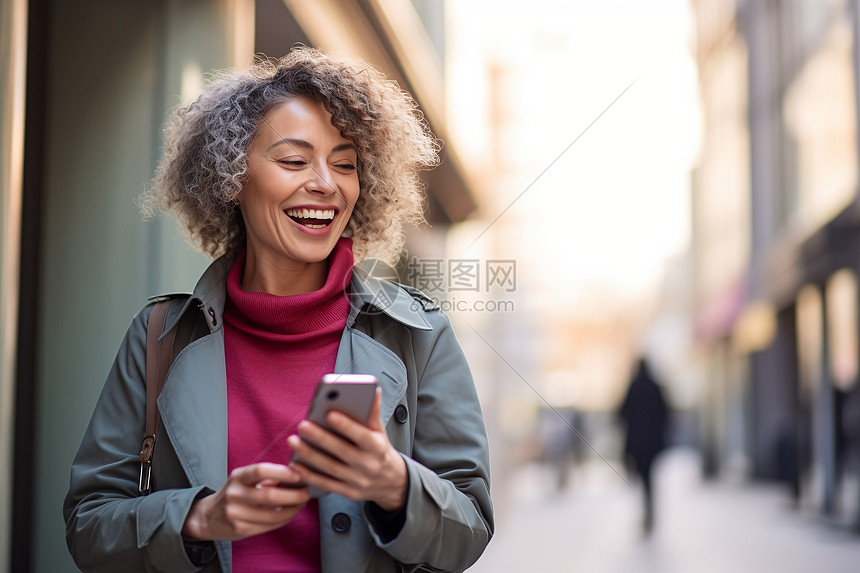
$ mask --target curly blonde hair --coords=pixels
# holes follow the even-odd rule
[[[360,194],[343,236],[352,237],[355,262],[374,257],[394,264],[404,247],[404,223],[423,223],[423,185],[417,176],[420,170],[437,166],[439,145],[412,97],[378,70],[365,63],[335,58],[302,45],[280,59],[258,58],[246,72],[227,70],[215,73],[204,93],[194,103],[176,110],[167,125],[164,151],[152,186],[139,200],[144,213],[151,216],[159,211],[171,211],[185,227],[191,243],[213,258],[223,254],[234,255],[246,244],[245,226],[236,198],[248,176],[247,151],[267,113],[280,104],[300,95],[322,102],[340,133],[357,147]]]

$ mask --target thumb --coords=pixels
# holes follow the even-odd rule
[[[377,386],[374,399],[371,409],[368,422],[368,427],[375,431],[384,431],[384,427],[381,420],[381,403],[382,389]]]

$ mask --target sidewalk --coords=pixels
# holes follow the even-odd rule
[[[568,488],[561,493],[552,491],[552,477],[541,467],[526,467],[513,479],[518,496],[497,511],[496,535],[484,555],[469,573],[539,572],[608,573],[844,573],[860,571],[860,537],[836,529],[790,508],[785,492],[774,486],[701,483],[697,455],[688,451],[671,451],[666,454],[655,474],[656,524],[650,539],[641,535],[638,494],[599,459],[575,470]]]

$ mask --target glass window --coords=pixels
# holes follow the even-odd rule
[[[858,367],[858,331],[857,308],[858,288],[856,275],[850,269],[842,269],[834,274],[827,283],[826,292],[828,347],[828,356],[830,364],[830,374],[836,386],[843,390],[849,390],[856,382]]]
[[[797,336],[799,363],[799,372],[801,384],[811,390],[819,386],[821,375],[822,345],[823,322],[821,293],[815,286],[805,286],[799,293],[797,299]]]
[[[786,137],[793,147],[798,200],[793,215],[802,228],[811,230],[827,222],[848,204],[854,197],[858,182],[856,132],[856,105],[852,51],[852,29],[850,20],[844,16],[834,21],[817,50],[812,52],[788,87],[784,101],[784,118],[787,131]]]

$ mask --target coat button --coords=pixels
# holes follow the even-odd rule
[[[332,518],[331,524],[335,532],[342,533],[347,532],[351,526],[351,518],[347,514],[343,513],[336,513]]]
[[[408,418],[408,411],[405,405],[399,404],[396,408],[394,413],[395,417],[398,423],[402,424],[406,422]]]

